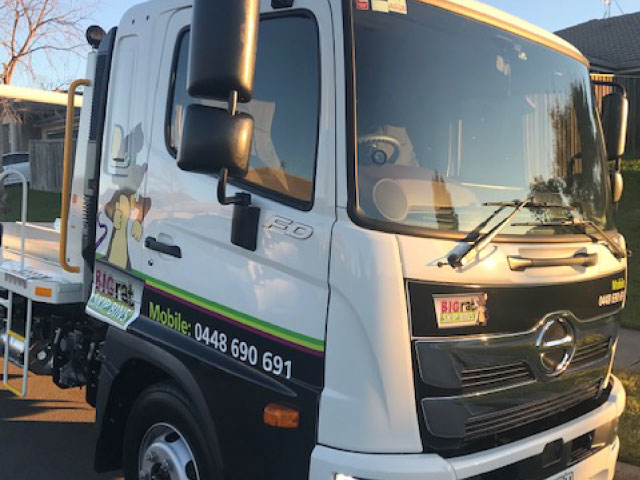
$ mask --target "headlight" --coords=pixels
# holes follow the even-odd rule
[[[349,475],[339,473],[335,475],[335,480],[358,480],[358,479]]]

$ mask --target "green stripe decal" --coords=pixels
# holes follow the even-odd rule
[[[169,284],[146,275],[141,272],[135,271],[132,272],[142,277],[148,285],[156,289],[163,291],[197,306],[228,318],[236,322],[279,338],[305,347],[318,352],[324,352],[324,341],[289,330],[242,313]]]

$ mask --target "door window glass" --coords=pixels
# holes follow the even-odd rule
[[[249,171],[244,181],[282,197],[308,205],[312,203],[316,160],[319,116],[319,102],[320,88],[318,30],[314,19],[305,15],[266,18],[261,21],[254,93],[253,100],[248,104],[239,106],[239,110],[252,114],[255,121],[255,126]],[[179,40],[173,73],[170,109],[168,113],[167,137],[168,145],[174,156],[179,147],[186,106],[192,103],[208,103],[189,97],[186,88],[188,65],[189,33],[185,32]]]

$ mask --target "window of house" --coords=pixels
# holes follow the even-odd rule
[[[239,110],[253,115],[255,126],[249,171],[243,182],[256,186],[261,190],[309,207],[312,203],[318,138],[320,93],[318,30],[314,18],[304,15],[268,17],[261,21],[255,83],[253,100],[248,104],[239,106]],[[189,96],[186,89],[188,62],[189,33],[185,32],[179,39],[173,73],[170,109],[168,113],[167,138],[168,145],[174,156],[179,146],[186,106],[192,103],[206,103]]]

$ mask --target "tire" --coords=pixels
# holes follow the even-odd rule
[[[123,465],[126,480],[151,480],[157,478],[163,480],[222,480],[215,454],[208,446],[190,402],[183,392],[172,383],[161,383],[150,387],[141,393],[135,402],[129,416],[125,430],[123,449]]]

